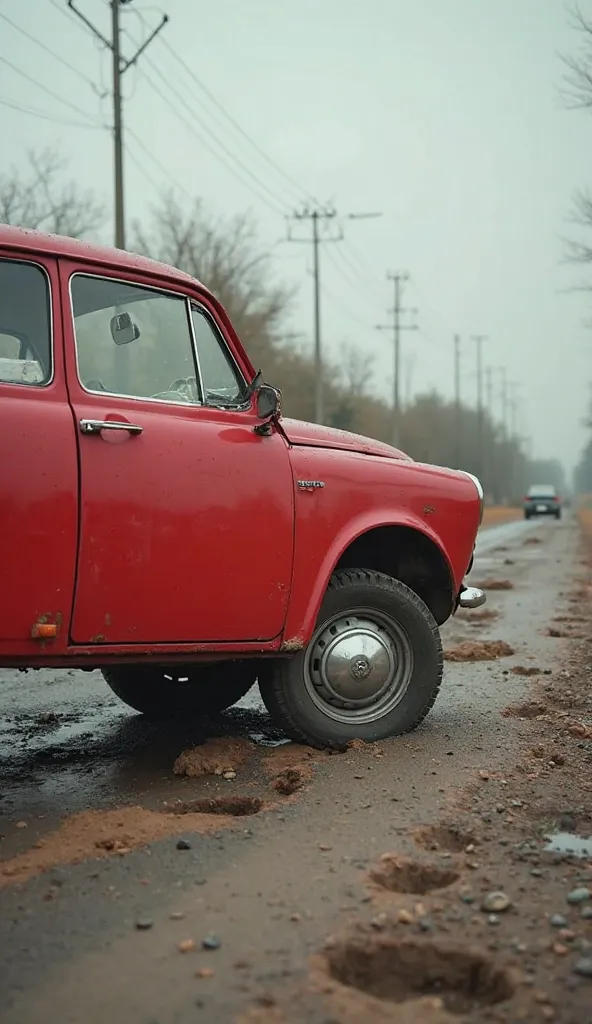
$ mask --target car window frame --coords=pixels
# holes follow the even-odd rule
[[[243,392],[247,385],[247,381],[231,349],[218,325],[207,308],[197,300],[189,297],[189,314],[195,355],[198,366],[204,408],[233,411],[243,411],[250,406],[250,398],[239,401],[230,404],[226,403],[219,404],[215,402],[207,400],[205,383],[202,372],[193,316],[194,311],[202,315],[210,327],[215,337],[233,369],[237,378],[237,383],[242,386]]]
[[[147,402],[172,408],[191,409],[207,408],[204,398],[204,390],[196,347],[190,305],[193,300],[184,292],[133,279],[125,275],[117,276],[85,270],[75,269],[68,276],[68,297],[77,381],[81,389],[85,394],[97,397],[114,398],[140,402]],[[76,277],[83,277],[159,293],[177,301],[182,301],[185,309],[191,351],[193,358],[200,401],[194,403],[174,402],[167,399],[105,391],[97,391],[86,388],[80,374],[78,347],[72,290],[72,283]]]
[[[28,389],[44,389],[54,383],[56,370],[54,316],[54,296],[51,277],[47,267],[36,260],[28,258],[20,259],[14,255],[8,255],[3,252],[0,256],[0,266],[4,263],[9,263],[26,266],[33,267],[41,271],[45,279],[47,287],[46,293],[47,305],[47,312],[49,323],[49,365],[50,373],[47,379],[39,382],[29,381],[6,381],[0,378],[0,386],[17,387]],[[42,370],[43,365],[36,352],[36,360]],[[32,347],[29,339],[27,343],[31,351],[35,351]],[[18,338],[22,342],[22,335],[10,335]]]

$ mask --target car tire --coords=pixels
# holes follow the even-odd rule
[[[418,595],[401,582],[379,572],[364,570],[348,570],[334,574],[330,581],[318,617],[313,637],[303,650],[289,659],[262,664],[259,680],[261,696],[273,720],[294,740],[314,747],[343,749],[349,742],[356,739],[372,742],[409,732],[418,726],[433,706],[440,688],[443,668],[442,648],[438,627],[430,611]]]
[[[531,517],[530,513],[524,512],[524,518],[525,520],[529,520]]]
[[[253,687],[257,677],[257,666],[254,661],[229,661],[187,666],[179,665],[173,667],[140,665],[114,665],[102,669],[103,677],[111,689],[122,701],[135,710],[147,716],[160,719],[194,715],[213,716],[238,702]]]
[[[558,520],[562,519],[561,518],[561,511],[557,511],[555,514],[555,518]]]

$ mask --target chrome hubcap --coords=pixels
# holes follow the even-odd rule
[[[304,666],[305,685],[314,703],[325,714],[339,722],[361,724],[373,721],[384,716],[402,699],[408,687],[413,668],[413,655],[410,641],[401,625],[386,615],[361,609],[346,615],[338,615],[324,624],[313,637]]]

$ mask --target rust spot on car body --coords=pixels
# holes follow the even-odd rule
[[[285,652],[297,652],[304,649],[305,645],[305,641],[302,638],[297,637],[285,640],[280,647],[280,651]]]

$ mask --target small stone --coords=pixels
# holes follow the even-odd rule
[[[189,952],[195,949],[195,941],[192,939],[185,939],[178,943],[178,947],[179,952],[184,953]]]
[[[398,915],[398,922],[405,924],[411,924],[413,921],[413,917],[411,913],[405,909],[400,909]]]
[[[197,969],[195,973],[196,977],[204,979],[214,977],[214,972],[213,968],[209,967],[203,967]]]
[[[319,846],[319,850],[323,852],[327,852],[332,850],[332,845],[320,844]]]
[[[471,893],[461,894],[461,901],[466,904],[470,905],[475,902],[475,898]]]
[[[499,923],[499,917],[495,914],[490,914],[488,917],[488,923],[492,926],[497,926]]]
[[[592,979],[592,958],[586,958],[582,958],[576,962],[573,969],[574,973],[586,978]]]
[[[226,780],[231,780],[235,779],[237,774],[236,771],[232,770],[228,770],[223,773],[223,778]]]
[[[550,925],[555,928],[565,928],[568,924],[567,919],[563,916],[559,914],[554,914],[550,919]]]
[[[546,1020],[553,1020],[555,1017],[555,1010],[550,1006],[543,1006],[541,1009],[541,1016]]]
[[[372,927],[376,930],[381,930],[385,927],[387,920],[387,915],[384,913],[380,913],[371,919],[370,923]]]
[[[137,930],[148,930],[152,928],[154,923],[152,919],[141,917],[136,920],[135,926]]]
[[[584,919],[588,920],[592,920],[592,906],[586,906],[581,909],[580,916]]]
[[[589,889],[585,887],[580,887],[572,890],[567,896],[567,902],[573,905],[582,903],[590,899],[591,893]]]
[[[192,847],[191,843],[187,840],[182,838],[177,841],[176,846],[177,850],[184,851],[190,850]]]
[[[434,929],[434,925],[431,919],[427,917],[419,919],[419,926],[422,932],[430,932]]]
[[[169,915],[171,920],[181,920],[185,918],[185,912],[181,911],[175,911],[177,912],[173,912]]]
[[[299,913],[293,913],[290,917],[290,921],[294,922],[295,923],[299,922],[303,919]]]
[[[28,827],[26,822],[24,821],[17,821],[15,827],[19,829],[24,829]]]
[[[215,935],[212,934],[205,937],[202,941],[202,948],[209,950],[218,950],[221,946],[221,940]]]
[[[565,956],[568,952],[568,947],[560,943],[553,943],[552,949],[555,954],[559,956]]]
[[[512,904],[511,899],[502,891],[495,891],[487,894],[482,903],[482,910],[486,912],[498,913],[503,912],[510,908]]]

